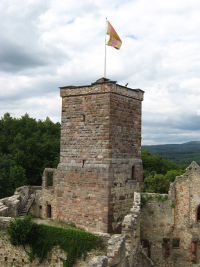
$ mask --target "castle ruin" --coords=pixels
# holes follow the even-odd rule
[[[176,178],[175,182],[170,185],[169,194],[142,193],[142,178],[143,174],[141,156],[141,106],[144,92],[139,89],[128,88],[108,79],[102,78],[88,86],[71,86],[61,87],[62,107],[60,162],[56,169],[45,168],[42,180],[42,187],[24,187],[17,189],[14,196],[0,200],[0,216],[16,216],[19,209],[28,211],[30,208],[30,213],[39,217],[57,219],[68,222],[72,222],[89,230],[105,233],[113,233],[108,242],[107,255],[93,260],[88,266],[116,267],[148,267],[152,266],[163,267],[179,267],[200,266],[200,259],[200,167],[194,162],[187,168],[186,173]],[[0,249],[0,253],[7,259],[9,249],[5,249],[5,245]],[[53,185],[48,183],[53,176]]]

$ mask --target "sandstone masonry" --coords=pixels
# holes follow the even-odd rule
[[[125,215],[127,215],[132,206],[133,195],[134,191],[141,191],[143,175],[141,156],[141,103],[143,99],[143,91],[139,89],[133,89],[118,85],[116,82],[103,78],[90,85],[84,86],[68,86],[59,88],[62,99],[61,145],[60,154],[60,162],[57,169],[45,169],[43,177],[43,182],[40,200],[40,215],[43,217],[51,217],[66,221],[71,221],[88,229],[104,232],[120,232],[122,222]],[[53,186],[48,187],[48,177],[49,173],[53,173]]]

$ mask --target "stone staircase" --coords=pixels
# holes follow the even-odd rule
[[[35,200],[35,194],[33,194],[29,196],[29,188],[27,188],[24,192],[24,197],[23,197],[18,210],[18,214],[22,219],[24,216],[24,215],[28,214],[29,211],[32,205]]]

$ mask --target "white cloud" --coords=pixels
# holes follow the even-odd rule
[[[12,116],[19,117],[27,112],[31,116],[42,119],[48,116],[55,121],[60,119],[61,102],[58,86],[90,84],[104,75],[105,18],[107,17],[118,33],[123,43],[120,52],[107,46],[107,77],[123,85],[128,82],[131,88],[140,88],[145,91],[143,106],[143,144],[170,143],[178,143],[193,140],[199,140],[199,128],[194,126],[199,125],[200,111],[199,105],[200,95],[200,80],[199,76],[200,58],[199,50],[200,42],[199,30],[200,24],[199,10],[200,4],[199,0],[172,0],[167,1],[153,0],[123,0],[113,1],[99,0],[95,1],[89,0],[63,0],[59,1],[51,0],[14,0],[10,1],[2,0],[0,4],[1,23],[0,28],[1,35],[0,52],[0,117],[6,112],[10,112]]]

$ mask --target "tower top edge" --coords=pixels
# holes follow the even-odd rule
[[[144,91],[139,88],[135,88],[135,89],[128,87],[125,85],[125,86],[117,84],[117,81],[113,81],[107,78],[103,77],[99,79],[96,82],[92,83],[89,85],[84,85],[76,86],[72,85],[59,87],[61,89],[78,89],[86,87],[94,87],[95,85],[106,84],[114,84],[121,87],[121,88],[125,88],[125,89],[137,91],[144,92]]]

